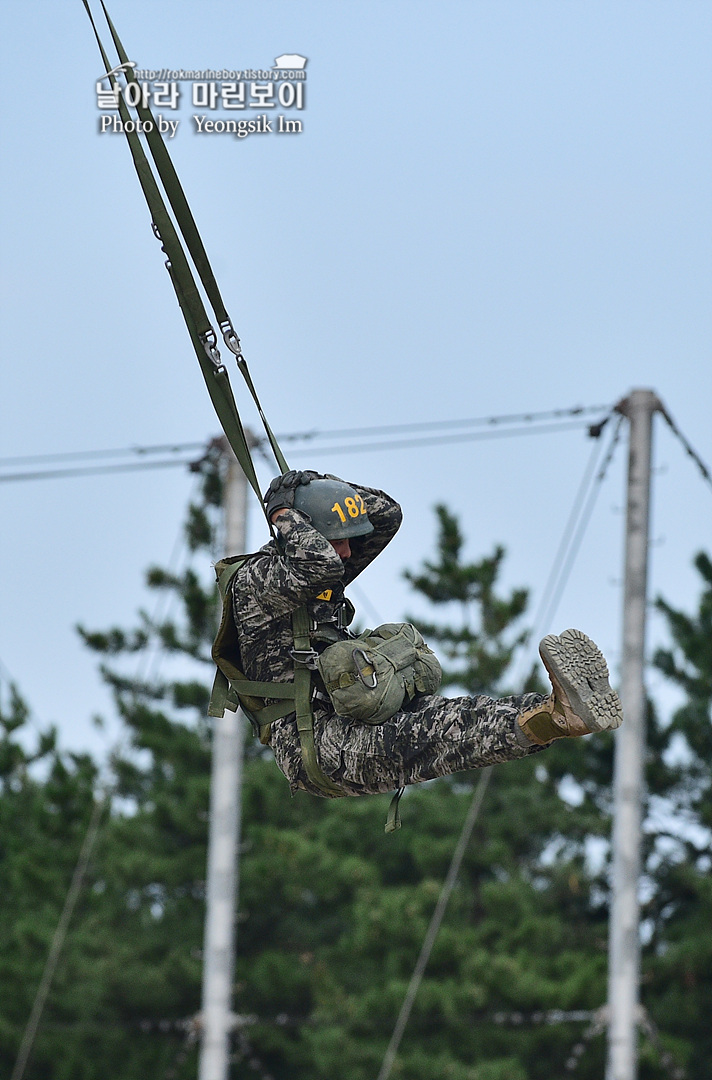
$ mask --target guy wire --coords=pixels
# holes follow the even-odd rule
[[[696,464],[703,478],[710,487],[712,487],[712,475],[709,469],[702,460],[679,429],[666,409],[661,404],[658,409],[672,431],[681,443],[687,454]]]
[[[553,618],[567,583],[592,513],[597,496],[619,440],[623,417],[619,415],[601,468],[592,480],[593,473],[604,444],[597,440],[593,448],[578,490],[537,609],[529,639],[536,644],[543,629]],[[521,682],[519,677],[514,684]]]
[[[466,817],[443,885],[420,951],[409,985],[378,1075],[377,1080],[388,1080],[425,970],[451,894],[455,885],[462,861],[481,807],[482,802],[491,776],[491,765],[482,770]]]

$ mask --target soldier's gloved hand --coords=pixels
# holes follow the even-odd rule
[[[291,469],[289,472],[272,480],[264,496],[264,502],[269,519],[275,511],[285,508],[294,508],[294,492],[297,487],[309,484],[312,480],[321,478],[321,474],[312,470],[299,471]]]

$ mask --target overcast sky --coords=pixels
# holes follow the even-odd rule
[[[706,1],[542,0],[324,2],[205,0],[199,4],[110,0],[110,11],[132,59],[143,69],[268,69],[285,52],[307,57],[303,110],[246,107],[241,117],[282,115],[302,121],[300,133],[198,133],[193,117],[226,118],[227,112],[192,106],[190,82],[182,81],[179,107],[155,110],[180,123],[170,147],[272,425],[279,432],[444,421],[616,403],[633,388],[654,388],[702,459],[712,462],[710,91],[712,8]],[[3,362],[0,378],[0,458],[209,440],[218,427],[180,316],[122,136],[101,130],[95,85],[103,67],[81,1],[11,0],[2,5],[2,122]],[[0,679],[14,678],[41,722],[57,722],[64,746],[102,751],[117,731],[108,695],[73,626],[130,625],[138,608],[154,603],[143,586],[145,567],[170,560],[194,481],[185,469],[0,484]],[[405,526],[353,595],[366,623],[420,612],[401,575],[433,551],[435,502],[443,501],[459,514],[473,560],[502,542],[508,552],[503,584],[530,586],[536,610],[591,451],[584,429],[475,442],[335,454],[287,452],[291,465],[328,470],[390,492],[404,504]],[[690,609],[700,590],[690,560],[712,540],[712,491],[659,417],[656,421],[650,592]],[[625,429],[549,631],[578,625],[600,641],[616,675],[620,656]],[[235,371],[232,380],[250,427],[257,424]],[[265,542],[265,527],[253,511],[250,546]],[[109,720],[108,734],[99,736],[90,722],[96,712]],[[649,650],[662,640],[663,627],[651,619]]]

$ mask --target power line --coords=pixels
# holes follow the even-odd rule
[[[705,464],[679,429],[668,412],[662,404],[659,404],[658,410],[661,414],[675,435],[681,443],[687,454],[696,464],[703,478],[710,487],[712,487],[712,475],[709,468]]]
[[[52,941],[30,1015],[23,1036],[11,1080],[22,1080],[29,1058],[69,925],[83,882],[91,855],[98,836],[102,814],[116,786],[108,782],[101,798],[95,799],[89,823],[61,914]],[[184,534],[182,526],[170,556],[169,573],[177,562],[184,542]],[[160,608],[164,609],[161,618],[165,617],[173,596],[172,592],[166,601],[163,594],[159,595],[152,623],[158,619]],[[127,735],[114,750],[114,756],[120,753],[128,740]],[[149,669],[155,659],[155,655],[148,659]],[[0,670],[4,666],[0,660]],[[136,679],[140,676],[137,670]]]
[[[542,616],[545,608],[549,607],[549,598],[559,573],[572,531],[583,504],[602,445],[600,438],[596,438],[578,490],[576,494],[547,578],[541,596],[533,621],[530,639],[536,644],[540,636],[541,628],[544,624]],[[514,685],[519,685],[524,679],[519,669],[514,680]]]
[[[548,577],[533,621],[532,640],[536,643],[544,626],[549,624],[553,618],[568,580],[592,514],[597,497],[619,440],[623,417],[619,416],[600,469],[593,475],[598,457],[602,449],[602,443],[598,442],[594,446],[577,493]]]
[[[315,438],[354,437],[389,434],[400,432],[446,429],[461,427],[537,422],[546,419],[558,419],[571,416],[578,416],[609,411],[610,407],[606,405],[600,406],[577,406],[569,408],[525,413],[497,415],[485,417],[449,420],[417,422],[345,429],[319,430],[297,433],[279,434],[281,441],[311,440]]]
[[[421,439],[393,440],[382,442],[340,445],[314,448],[296,448],[296,455],[312,454],[316,448],[321,454],[338,454],[347,452],[378,451],[450,444],[532,434],[548,434],[572,430],[579,430],[586,425],[585,419],[568,423],[535,427],[525,427],[483,432],[471,432],[444,436],[426,437]],[[21,471],[0,473],[0,483],[131,472],[193,465],[193,457],[135,463],[131,462],[90,466],[81,466],[33,471]],[[255,449],[262,450],[266,440],[257,440]]]
[[[79,476],[98,475],[127,472],[132,472],[183,466],[192,464],[192,459],[170,459],[161,461],[107,465],[69,467],[61,469],[4,473],[0,473],[0,483],[8,482],[53,479]]]
[[[416,996],[450,897],[485,794],[491,775],[491,765],[483,769],[465,820],[439,897],[424,939],[407,991],[379,1072],[377,1080],[388,1080]]]
[[[311,448],[301,447],[296,450],[297,455],[312,454],[316,449],[321,454],[333,454],[369,451],[381,451],[395,449],[408,449],[427,446],[443,445],[502,438],[513,436],[556,433],[562,431],[578,430],[588,425],[584,419],[580,421],[535,427],[527,427],[481,432],[471,432],[458,434],[402,440],[392,440],[381,442],[349,444]]]
[[[331,429],[289,433],[278,435],[282,441],[312,443],[320,439],[338,438],[343,439],[444,430],[451,433],[443,436],[319,448],[322,453],[341,453],[349,451],[409,448],[528,433],[535,430],[546,433],[583,427],[585,415],[605,411],[607,406],[575,406],[570,408],[526,413],[341,429]],[[0,458],[0,468],[12,470],[0,473],[0,482],[49,479],[174,467],[193,463],[185,455],[205,448],[205,443],[192,441],[117,448],[84,450]],[[18,470],[18,466],[84,461],[123,457],[146,457],[159,454],[184,455],[157,461],[123,462],[112,464],[80,465],[41,470]],[[475,433],[453,433],[453,428],[496,427],[502,430]],[[556,423],[547,427],[536,427],[540,422],[547,420],[561,421],[566,418],[576,419],[570,424]],[[265,439],[257,439],[257,449],[265,443]],[[519,424],[519,428],[506,428],[512,424]]]
[[[173,443],[122,448],[86,450],[7,457],[0,458],[0,466],[27,464],[46,462],[65,461],[131,455],[143,456],[158,453],[180,453],[190,450],[194,451],[204,449],[205,442],[199,442]]]

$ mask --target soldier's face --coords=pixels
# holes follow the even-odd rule
[[[347,560],[351,555],[350,543],[348,538],[344,539],[338,540],[330,540],[331,545],[342,560],[343,561]]]

